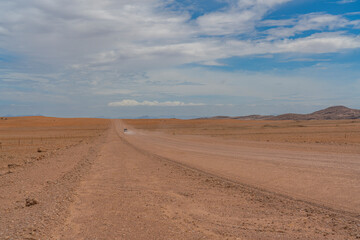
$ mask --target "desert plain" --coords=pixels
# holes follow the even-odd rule
[[[0,239],[360,239],[360,120],[276,120],[199,119],[193,120],[163,119],[121,120],[93,119],[69,119],[37,117],[0,118]]]

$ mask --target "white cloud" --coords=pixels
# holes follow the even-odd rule
[[[208,12],[195,19],[184,9],[170,11],[165,5],[173,0],[108,0],[104,1],[92,0],[13,0],[0,2],[0,50],[5,48],[7,53],[15,55],[14,62],[2,62],[0,67],[1,81],[13,88],[64,96],[71,102],[83,101],[87,104],[106,106],[110,101],[112,105],[131,104],[138,106],[190,106],[196,102],[194,96],[205,97],[199,102],[217,104],[212,98],[230,96],[236,98],[247,96],[259,98],[264,95],[270,96],[285,93],[274,84],[279,77],[270,77],[269,84],[262,84],[262,78],[267,78],[268,74],[257,77],[240,74],[230,75],[225,72],[202,71],[180,67],[178,71],[173,70],[178,67],[193,63],[208,66],[223,66],[221,59],[237,56],[260,55],[264,57],[274,54],[290,53],[297,58],[312,58],[312,54],[339,52],[346,50],[360,48],[360,36],[351,33],[350,28],[360,28],[360,21],[353,21],[345,15],[333,15],[325,13],[313,13],[280,20],[263,20],[270,11],[289,0],[225,0],[228,6],[212,12]],[[151,101],[139,102],[131,99],[157,99],[161,102]],[[182,98],[184,102],[164,102],[160,99],[172,100]],[[111,102],[114,98],[129,101]],[[291,86],[287,89],[297,89],[297,86]],[[265,91],[259,91],[259,86],[263,87]],[[309,80],[303,86],[311,85]],[[48,95],[42,101],[47,101]],[[297,81],[304,82],[304,78]],[[94,100],[94,104],[87,103]]]
[[[250,11],[243,11],[239,12],[233,12],[217,13],[213,13],[199,17],[197,20],[201,32],[208,35],[222,35],[235,34],[239,34],[255,30],[254,29],[255,24],[254,20],[258,20],[261,16],[257,15],[256,12]]]
[[[168,101],[164,102],[152,101],[147,101],[139,102],[135,100],[127,99],[126,99],[119,102],[112,102],[108,103],[108,106],[113,107],[133,106],[158,106],[165,107],[184,106],[203,106],[206,104],[200,103],[186,103],[178,101]]]
[[[339,0],[341,1],[337,1],[336,3],[341,4],[353,3],[357,1],[358,0]]]
[[[205,61],[200,63],[202,64],[200,65],[211,66],[226,66],[225,64],[217,62],[218,61]]]
[[[158,68],[171,67],[183,64],[199,62],[210,65],[218,65],[217,59],[255,54],[265,54],[273,52],[274,45],[279,45],[278,40],[288,40],[282,42],[282,50],[287,49],[294,53],[293,42],[289,38],[309,30],[332,31],[346,27],[360,27],[359,21],[351,21],[342,16],[320,13],[306,14],[293,19],[273,20],[263,21],[264,16],[273,8],[291,0],[249,0],[229,1],[228,7],[213,12],[207,13],[193,20],[186,11],[170,11],[164,6],[170,1],[154,0],[119,1],[112,0],[102,1],[74,1],[15,0],[0,2],[0,47],[32,59],[33,64],[37,63],[56,66],[61,72],[65,68],[74,71],[100,71],[113,70],[129,72]],[[261,32],[255,27],[264,25],[272,27],[269,31]],[[357,39],[343,32],[342,36],[357,42]],[[237,49],[232,48],[232,42],[236,42]],[[299,52],[303,52],[301,48],[296,48]],[[289,42],[289,47],[283,46]]]
[[[360,48],[360,36],[350,36],[342,35],[342,32],[335,32],[333,33],[320,33],[311,35],[307,37],[294,39],[290,39],[278,40],[269,42],[261,41],[256,42],[242,41],[228,41],[225,50],[225,54],[229,54],[229,56],[231,52],[234,56],[243,56],[257,54],[264,54],[287,53],[305,53],[316,54],[337,52],[342,50]]]
[[[292,37],[296,35],[310,30],[327,31],[331,31],[342,28],[347,27],[353,27],[358,25],[358,21],[351,21],[339,15],[335,15],[320,13],[312,13],[299,16],[297,19],[279,20],[269,20],[262,23],[266,26],[276,26],[268,30],[267,29],[268,39],[275,39]]]
[[[360,47],[360,37],[354,37],[342,36],[341,34],[331,33],[330,34],[326,33],[320,34],[314,34],[308,37],[304,38],[297,39],[292,41],[287,41],[279,42],[276,47],[278,48],[280,52],[293,52],[314,53],[323,53],[336,52],[340,50],[358,48]]]
[[[358,12],[350,12],[343,14],[349,16],[360,15],[360,14],[359,10]]]
[[[256,25],[270,9],[277,5],[290,1],[290,0],[246,0],[240,0],[235,4],[231,5],[231,7],[225,11],[214,12],[206,14],[197,18],[196,23],[198,24],[200,33],[208,35],[237,35],[246,33],[248,34],[253,31],[255,31],[255,27]]]

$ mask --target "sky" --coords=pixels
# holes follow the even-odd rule
[[[334,105],[342,105],[360,109],[360,0],[172,0],[0,0],[0,115],[40,115],[60,117],[98,117],[115,118],[166,117],[189,118],[222,115],[235,116],[255,114],[307,113]]]

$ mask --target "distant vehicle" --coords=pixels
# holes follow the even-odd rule
[[[126,133],[128,131],[127,128],[124,128],[124,133]]]

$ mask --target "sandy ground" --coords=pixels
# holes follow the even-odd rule
[[[53,155],[59,150],[66,149],[79,144],[83,141],[87,141],[99,136],[108,126],[108,120],[98,119],[63,119],[44,117],[14,117],[12,118],[0,118],[0,176],[12,172],[16,171],[34,163],[40,161]]]
[[[60,149],[57,153],[14,172],[0,176],[0,239],[360,239],[359,185],[360,162],[356,147],[332,146],[330,151],[326,151],[327,146],[306,146],[295,143],[227,139],[205,136],[182,134],[171,134],[158,131],[146,131],[133,128],[121,121],[114,120],[108,130],[93,138],[66,149]],[[36,204],[30,203],[26,207],[26,198],[36,200]],[[130,130],[123,134],[124,126]]]
[[[96,158],[99,148],[104,142],[105,132],[109,124],[109,120],[87,119],[62,119],[38,117],[26,117],[22,118],[10,118],[0,122],[0,141],[2,145],[0,153],[0,239],[48,239],[49,232],[64,220],[74,193],[79,181],[88,170]]]

